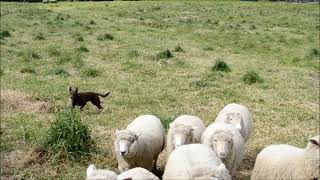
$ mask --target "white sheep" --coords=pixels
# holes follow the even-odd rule
[[[87,175],[86,180],[117,180],[117,174],[115,172],[108,170],[101,169],[97,169],[95,165],[91,164],[87,169]]]
[[[159,178],[147,170],[143,168],[137,167],[124,172],[119,175],[118,175],[114,172],[109,170],[97,169],[95,165],[91,164],[87,169],[87,180],[132,180],[139,180],[143,179],[154,180],[159,180]]]
[[[187,115],[182,115],[177,118],[169,125],[170,127],[168,131],[167,140],[167,153],[168,155],[176,148],[182,145],[188,144],[199,143],[201,142],[201,136],[206,127],[201,119],[195,116]]]
[[[152,115],[144,115],[137,118],[130,123],[125,130],[116,130],[115,150],[118,161],[118,167],[120,172],[123,172],[135,167],[142,167],[150,171],[154,168],[155,171],[156,167],[156,163],[159,155],[163,149],[165,145],[165,131],[159,119]]]
[[[240,164],[241,160],[242,162],[245,147],[243,138],[238,130],[232,125],[224,123],[211,123],[206,129],[202,135],[201,140],[202,144],[205,144],[212,148],[222,160],[227,168],[230,172],[233,176],[234,174],[236,169]]]
[[[242,105],[233,103],[227,105],[221,110],[216,118],[215,122],[223,122],[234,125],[239,131],[241,134],[245,142],[246,142],[252,130],[252,118],[251,114],[248,109],[248,108]]]
[[[305,149],[298,148],[293,146],[283,144],[279,145],[271,145],[265,148],[258,154],[252,174],[251,179],[315,179],[320,178],[320,154],[319,156],[320,148],[320,135],[309,139],[309,143]]]
[[[159,178],[149,171],[145,169],[140,167],[136,167],[136,168],[131,169],[122,173],[119,175],[118,176],[118,180],[132,179],[133,180],[159,180]]]
[[[177,148],[169,155],[163,176],[163,180],[182,179],[200,179],[231,180],[231,176],[225,166],[221,160],[212,149],[205,145],[201,144],[189,144],[187,145],[181,146]]]

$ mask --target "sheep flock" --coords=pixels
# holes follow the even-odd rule
[[[91,164],[87,169],[87,180],[112,180],[147,179],[151,180],[164,179],[199,179],[226,180],[237,179],[234,174],[243,160],[247,140],[248,140],[253,129],[253,120],[252,115],[247,107],[243,105],[233,103],[227,105],[222,109],[213,122],[206,127],[204,123],[200,118],[190,115],[184,115],[180,116],[170,123],[167,135],[160,119],[152,115],[143,115],[136,118],[128,125],[126,129],[116,130],[115,134],[114,151],[118,161],[118,165],[119,175],[112,171],[104,169],[97,169],[95,165]],[[320,136],[317,135],[310,138],[305,149],[298,148],[293,146],[284,144],[270,145],[263,149],[257,156],[251,176],[251,180],[260,179],[320,179]],[[165,148],[167,152],[167,159],[163,175],[162,177],[156,175],[158,172],[156,168],[158,156]]]

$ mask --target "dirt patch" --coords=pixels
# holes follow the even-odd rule
[[[48,102],[38,101],[33,101],[31,100],[31,96],[22,92],[17,91],[3,90],[5,91],[1,91],[1,97],[0,99],[1,105],[6,106],[8,106],[18,111],[23,112],[46,113],[49,111],[50,107]]]
[[[25,158],[23,161],[23,165],[26,167],[32,165],[36,163],[43,164],[45,162],[45,158],[47,154],[47,151],[45,149],[41,148],[37,147],[39,148],[34,148]]]
[[[6,154],[1,154],[1,167],[0,165],[1,170],[1,174],[0,179],[3,180],[10,179],[14,179],[13,177],[16,169],[19,167],[19,163],[18,163],[22,158],[24,156],[24,152],[20,150],[16,150]]]

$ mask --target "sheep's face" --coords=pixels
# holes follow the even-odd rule
[[[233,144],[233,141],[231,136],[225,133],[219,133],[215,135],[214,135],[211,140],[212,147],[219,157],[222,159],[226,158],[228,156],[229,152],[232,148]]]
[[[228,124],[231,124],[232,125],[239,131],[243,130],[243,125],[244,127],[243,120],[242,116],[238,113],[228,113],[227,115],[226,113],[226,118],[224,122]]]
[[[176,148],[183,145],[192,143],[192,140],[193,132],[195,129],[194,127],[181,125],[174,125],[176,126],[172,127],[173,131],[173,141],[175,148]]]
[[[115,150],[119,156],[126,157],[130,157],[134,155],[137,150],[137,141],[140,134],[136,135],[135,133],[125,130],[116,130],[116,135],[117,139],[115,143]]]

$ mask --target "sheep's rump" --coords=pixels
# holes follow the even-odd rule
[[[167,162],[164,173],[163,178],[164,179],[190,179],[192,174],[191,170],[193,167],[202,166],[206,166],[211,168],[214,167],[218,167],[223,162],[217,156],[215,152],[212,149],[205,145],[199,144],[188,144],[190,145],[185,145],[178,148],[173,151],[170,155]]]
[[[248,108],[242,105],[234,103],[233,103],[225,106],[219,113],[215,120],[215,122],[222,122],[227,118],[227,114],[232,113],[239,113],[241,116],[243,121],[244,127],[243,133],[242,131],[241,134],[242,135],[244,140],[247,141],[248,138],[251,132],[252,126],[252,118],[251,114],[248,109]]]

